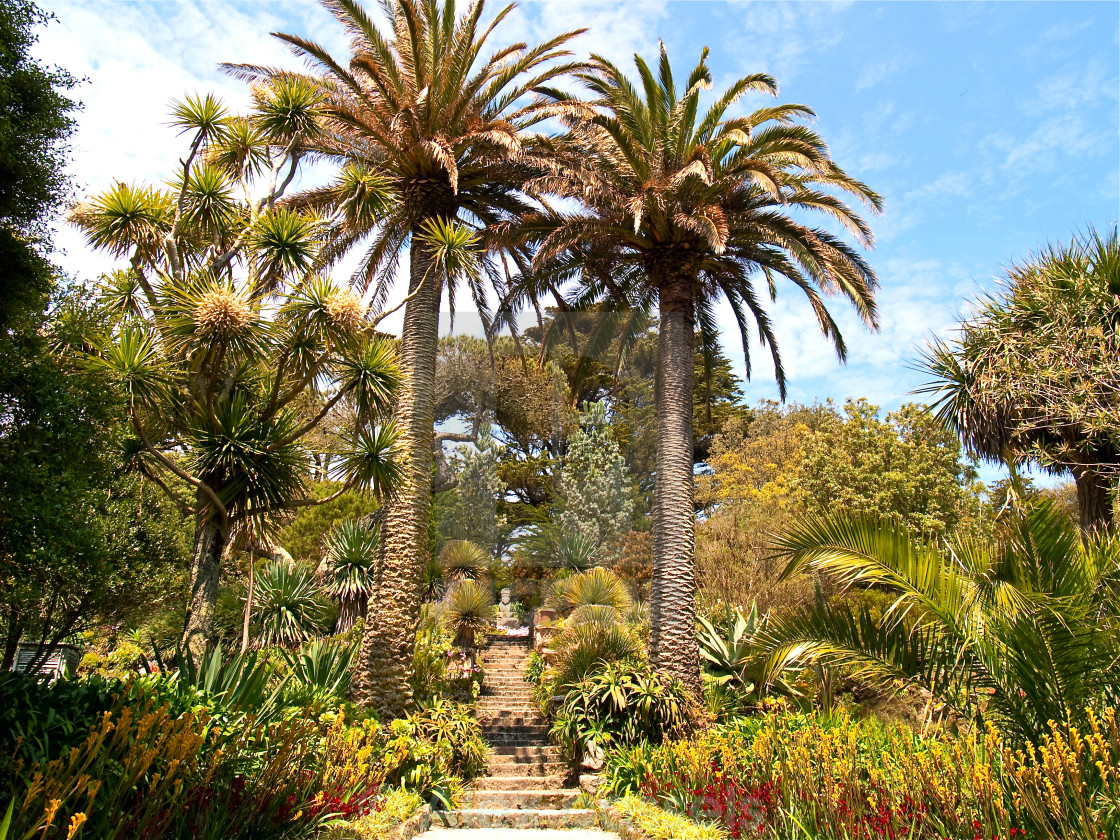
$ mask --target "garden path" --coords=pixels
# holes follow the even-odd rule
[[[505,829],[518,834],[530,829],[548,830],[565,829],[564,840],[576,840],[572,829],[596,829],[598,823],[596,810],[573,807],[581,791],[565,787],[567,770],[558,748],[547,743],[548,724],[534,704],[531,687],[523,678],[531,646],[528,638],[493,635],[481,655],[485,676],[478,704],[478,713],[484,734],[492,749],[488,775],[475,781],[468,792],[462,809],[433,816],[431,829],[486,829],[487,833],[464,833],[462,837],[477,840],[496,840],[509,836],[493,832]],[[596,831],[592,835],[601,839],[612,835]],[[534,833],[533,840],[542,840],[546,835]]]

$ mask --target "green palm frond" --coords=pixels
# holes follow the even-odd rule
[[[134,250],[153,256],[158,250],[162,239],[170,231],[173,215],[173,199],[168,193],[150,188],[134,186],[118,182],[106,192],[76,207],[71,215],[71,220],[84,232],[87,243],[96,250],[105,250],[115,256],[131,255]]]
[[[362,419],[368,422],[388,415],[401,386],[402,376],[395,347],[389,339],[376,337],[368,341],[355,352],[348,348],[335,366],[343,387],[351,389]]]
[[[127,325],[119,332],[114,341],[102,347],[100,354],[90,359],[90,364],[108,372],[113,379],[117,381],[133,401],[138,405],[150,408],[157,406],[171,381],[171,375],[157,345],[146,331],[137,326]]]
[[[787,574],[803,568],[831,576],[846,586],[871,585],[885,589],[896,601],[881,619],[875,619],[867,608],[857,611],[821,604],[771,622],[762,635],[768,648],[767,677],[772,679],[788,667],[813,663],[844,666],[858,676],[875,681],[905,680],[921,687],[967,716],[993,720],[1018,738],[1036,739],[1046,732],[1052,720],[1061,726],[1080,723],[1085,708],[1098,698],[1117,696],[1116,662],[1120,661],[1120,624],[1114,587],[1120,567],[1120,543],[1104,535],[1084,542],[1066,516],[1047,502],[1017,515],[996,546],[940,545],[908,538],[901,525],[842,516],[826,517],[799,525],[780,541],[779,553],[789,559]]]
[[[266,84],[253,87],[252,94],[255,108],[254,125],[276,145],[285,146],[297,139],[302,143],[308,143],[320,133],[323,116],[322,92],[312,81],[294,74],[275,76]]]

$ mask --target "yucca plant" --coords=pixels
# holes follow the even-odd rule
[[[440,562],[443,579],[448,584],[467,579],[480,580],[486,576],[491,559],[484,550],[472,542],[464,540],[452,540],[445,544],[440,554]]]
[[[645,650],[641,639],[632,627],[618,623],[587,622],[568,626],[552,641],[556,654],[556,665],[555,684],[558,689],[568,688],[589,675],[613,663],[635,663],[645,660]]]
[[[293,647],[311,638],[322,631],[323,606],[319,599],[319,590],[311,573],[304,568],[282,561],[275,561],[268,564],[258,575],[254,594],[253,615],[257,630],[257,639],[260,644]]]
[[[547,602],[563,616],[569,616],[579,609],[592,606],[609,608],[620,616],[631,607],[632,603],[625,584],[614,571],[598,567],[588,571],[558,580],[554,583]]]
[[[774,620],[763,634],[770,649],[766,673],[773,678],[789,666],[819,663],[847,667],[856,677],[883,682],[901,680],[921,687],[964,717],[993,723],[1014,739],[1037,741],[1049,733],[1051,720],[1061,728],[1082,725],[1086,708],[1101,697],[1111,704],[1120,700],[1120,539],[1103,534],[1084,540],[1066,515],[1047,502],[1015,515],[994,545],[914,539],[898,522],[837,515],[798,524],[777,543],[777,551],[789,560],[786,575],[806,570],[833,577],[842,587],[875,586],[894,595],[894,601],[878,621],[865,606],[855,610],[823,604]]]
[[[442,617],[444,624],[454,635],[454,644],[472,650],[476,648],[478,636],[488,631],[493,624],[495,613],[495,605],[489,588],[473,580],[465,579],[458,582],[451,588]]]
[[[331,220],[312,211],[282,206],[281,198],[298,173],[309,143],[323,132],[323,92],[306,79],[284,77],[253,86],[251,113],[235,117],[215,96],[190,96],[172,106],[173,124],[188,138],[169,188],[117,185],[80,203],[71,216],[90,245],[128,262],[126,269],[109,274],[101,293],[109,329],[92,338],[94,364],[108,371],[125,393],[133,433],[127,464],[169,495],[196,524],[184,645],[198,657],[210,642],[223,554],[236,537],[251,551],[265,550],[279,517],[297,507],[325,503],[354,488],[384,495],[400,478],[393,457],[397,436],[392,424],[383,422],[401,380],[393,346],[374,332],[378,321],[358,295],[316,272],[324,228]],[[313,454],[330,463],[330,477],[339,482],[338,492],[322,498],[308,492]],[[337,409],[344,400],[357,408],[338,423]]]
[[[365,617],[377,561],[377,530],[360,521],[348,520],[333,527],[326,539],[326,549],[322,566],[326,579],[324,593],[339,601],[339,610],[335,631],[342,633],[349,631],[359,618]]]

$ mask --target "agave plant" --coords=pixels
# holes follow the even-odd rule
[[[789,560],[786,575],[805,569],[834,577],[844,587],[873,585],[894,594],[895,600],[878,621],[867,608],[831,607],[824,603],[771,622],[764,634],[771,649],[766,672],[774,676],[789,666],[820,663],[844,666],[857,676],[878,681],[901,680],[921,687],[963,716],[994,723],[1012,737],[1036,741],[1050,731],[1050,721],[1061,727],[1081,724],[1087,706],[1101,698],[1114,705],[1120,695],[1120,539],[1100,534],[1084,540],[1065,514],[1046,502],[1014,515],[1005,532],[994,545],[913,539],[899,523],[837,516],[803,522],[780,540],[777,550]]]
[[[318,598],[318,591],[313,576],[304,568],[282,561],[273,561],[263,569],[256,581],[253,612],[257,628],[258,642],[263,645],[295,646],[322,631],[323,607]]]
[[[351,629],[359,618],[365,618],[370,591],[377,561],[377,530],[357,520],[347,520],[335,526],[328,535],[323,565],[327,580],[324,592],[339,601],[339,611],[335,630],[341,634]]]
[[[620,616],[631,607],[632,603],[625,584],[613,571],[598,567],[588,571],[558,580],[554,585],[548,601],[563,616],[570,616],[576,611],[585,607],[595,606],[611,608]]]
[[[443,578],[448,583],[466,579],[479,580],[485,576],[487,572],[490,558],[484,550],[474,543],[466,540],[454,540],[446,543],[440,554],[440,562]]]
[[[451,590],[443,615],[443,622],[454,635],[454,644],[470,649],[476,648],[478,634],[486,632],[492,625],[495,613],[495,606],[489,589],[470,579],[464,579],[456,583]]]
[[[766,667],[768,655],[764,636],[769,620],[769,614],[759,616],[755,604],[745,617],[740,610],[727,606],[719,626],[704,617],[699,617],[698,639],[702,658],[707,671],[718,684],[732,686],[740,692],[748,694],[774,691],[785,694],[792,693],[790,687],[777,676],[766,681]]]

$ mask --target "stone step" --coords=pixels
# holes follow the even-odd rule
[[[513,745],[495,745],[492,750],[493,755],[499,757],[506,757],[523,760],[531,759],[536,760],[543,759],[562,760],[562,753],[560,748],[554,745],[546,744],[530,747],[521,747]]]
[[[488,778],[523,778],[527,776],[531,778],[566,778],[568,774],[568,764],[545,763],[543,764],[493,764],[487,768]]]
[[[550,775],[492,776],[475,779],[471,785],[472,789],[478,791],[523,791],[561,789],[564,787],[565,776],[560,774]]]
[[[519,778],[530,777],[539,779],[552,777],[565,778],[568,772],[568,767],[560,762],[543,762],[528,762],[490,763],[487,768],[490,775],[486,778]]]
[[[535,729],[547,726],[546,721],[538,714],[531,712],[520,714],[515,714],[502,712],[489,715],[478,714],[484,731],[497,727],[506,728],[514,728],[531,727]]]
[[[467,790],[462,804],[469,809],[538,810],[570,808],[581,792],[577,789],[565,789],[543,790],[539,788],[535,790]]]
[[[458,811],[432,813],[430,831],[445,828],[476,829],[507,828],[520,830],[547,829],[584,829],[597,828],[598,816],[594,809],[537,810],[520,809],[467,809]]]

